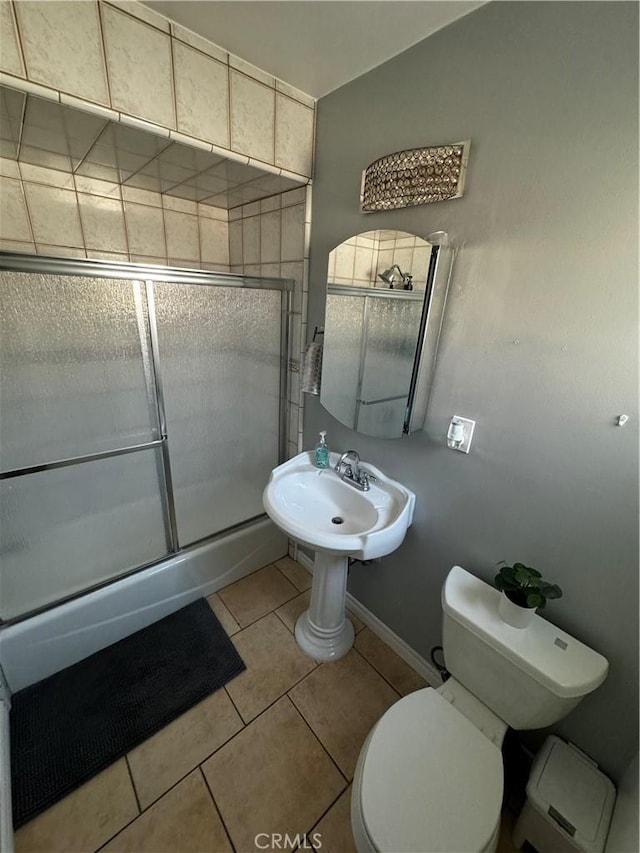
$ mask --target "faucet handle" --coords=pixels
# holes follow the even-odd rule
[[[369,489],[369,485],[371,481],[377,482],[378,478],[372,473],[368,471],[361,468],[359,471],[359,476],[358,481],[362,486],[365,491]]]

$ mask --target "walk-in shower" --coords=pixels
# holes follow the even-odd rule
[[[51,673],[285,553],[286,541],[264,517],[260,494],[272,468],[286,457],[287,347],[291,289],[288,281],[119,263],[5,254],[0,255],[0,618],[0,659],[12,691]]]

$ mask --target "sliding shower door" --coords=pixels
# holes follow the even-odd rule
[[[259,281],[212,274],[181,273],[165,270],[154,283],[147,274],[150,268],[4,255],[0,260],[0,619],[14,619],[85,591],[155,561],[179,548],[262,514],[261,494],[270,470],[280,462],[286,297],[281,281],[265,287]]]
[[[281,293],[273,290],[245,290],[162,283],[154,285],[160,371],[165,406],[179,542],[183,546],[263,513],[262,492],[279,457],[280,382],[281,359]]]

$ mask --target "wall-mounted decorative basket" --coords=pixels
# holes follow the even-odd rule
[[[360,201],[360,211],[366,213],[401,208],[462,197],[470,145],[470,140],[459,143],[400,151],[381,158],[373,162],[363,171]]]

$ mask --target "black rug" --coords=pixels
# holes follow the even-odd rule
[[[199,600],[132,635],[49,677],[14,694],[11,711],[11,743],[13,819],[17,828],[56,802],[244,670],[245,665],[205,599]]]

